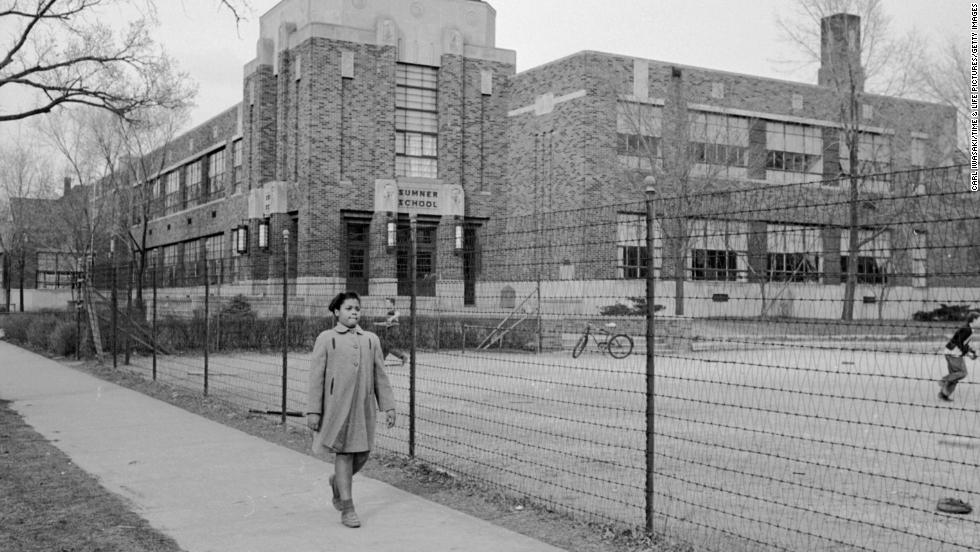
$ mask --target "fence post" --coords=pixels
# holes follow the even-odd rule
[[[654,523],[655,417],[654,353],[655,337],[654,315],[655,311],[655,247],[654,240],[655,212],[654,201],[656,192],[651,178],[645,190],[646,216],[646,244],[647,256],[646,279],[646,463],[645,502],[646,506],[645,527],[647,532],[652,532]]]
[[[409,401],[409,456],[414,459],[415,453],[415,428],[416,360],[417,328],[416,320],[417,312],[417,216],[413,213],[410,217],[410,244],[409,261],[410,297],[410,340]]]
[[[288,315],[288,273],[289,253],[288,248],[289,230],[284,228],[282,233],[283,237],[284,257],[282,267],[282,275],[283,279],[282,288],[282,313],[283,335],[282,358],[281,405],[281,424],[286,425],[287,409],[287,365],[289,336]]]
[[[204,291],[204,349],[203,353],[204,359],[204,383],[203,392],[204,396],[208,396],[209,390],[209,305],[209,299],[210,291],[208,265],[207,248],[204,248],[203,263]]]
[[[134,257],[131,249],[127,265],[126,282],[126,290],[127,294],[126,301],[126,315],[123,320],[125,328],[124,331],[124,365],[129,366],[131,363],[131,358],[133,343],[132,337],[136,327],[133,323],[132,301],[133,297]]]
[[[153,302],[151,339],[152,349],[152,380],[156,382],[157,376],[157,347],[156,343],[157,335],[157,269],[158,263],[154,262],[152,273],[152,294]],[[158,249],[155,256],[159,256],[161,249]]]
[[[118,341],[117,324],[117,310],[118,306],[117,287],[117,273],[115,257],[115,237],[113,236],[110,242],[111,297],[111,320],[112,342],[112,350],[113,368],[117,368],[117,345]]]

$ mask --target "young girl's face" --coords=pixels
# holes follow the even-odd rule
[[[346,299],[340,307],[340,308],[334,311],[334,315],[336,316],[339,323],[349,328],[356,326],[359,320],[361,310],[359,300],[355,299]]]

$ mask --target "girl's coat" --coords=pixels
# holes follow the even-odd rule
[[[310,371],[307,413],[321,413],[321,425],[314,438],[312,448],[317,453],[326,451],[346,453],[363,452],[372,450],[377,411],[395,410],[394,396],[388,379],[383,369],[384,363],[379,338],[373,333],[363,330],[358,326],[351,328],[338,324],[335,328],[322,332],[316,340],[310,362]]]

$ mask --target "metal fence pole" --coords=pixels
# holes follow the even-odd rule
[[[76,339],[76,344],[75,359],[80,360],[80,350],[82,345],[81,328],[81,314],[83,306],[81,280],[80,278],[76,277],[74,283],[75,307]]]
[[[204,385],[203,392],[204,396],[208,396],[209,390],[209,312],[209,301],[210,291],[207,250],[205,246],[203,260],[204,292],[204,349],[203,353],[204,359]]]
[[[417,218],[413,213],[410,218],[410,246],[409,257],[410,301],[410,337],[409,396],[409,457],[415,458],[415,421],[416,377],[416,360],[417,326],[416,322],[417,308]]]
[[[112,344],[112,350],[113,368],[117,368],[117,345],[118,341],[117,324],[117,310],[118,306],[117,287],[117,274],[115,256],[115,237],[113,237],[110,242],[111,297],[111,322]]]
[[[287,415],[287,367],[289,335],[288,316],[288,271],[289,253],[288,249],[289,229],[283,229],[283,238],[284,256],[282,274],[283,279],[282,288],[282,313],[283,334],[282,357],[281,406],[281,423],[285,426]]]
[[[152,349],[152,380],[156,382],[157,376],[157,346],[156,342],[157,338],[157,263],[154,263],[152,270],[152,294],[153,302],[151,339]],[[158,251],[157,256],[160,256]]]
[[[654,236],[655,214],[654,200],[656,192],[652,185],[648,185],[645,192],[646,210],[646,248],[647,252],[646,281],[646,436],[645,527],[648,532],[652,532],[654,523],[654,479],[655,457],[655,386],[654,382],[655,370],[654,348],[655,342],[655,326],[654,322],[655,306],[655,251]]]

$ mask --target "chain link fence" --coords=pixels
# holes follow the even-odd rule
[[[555,212],[529,201],[525,211],[487,220],[444,221],[380,214],[343,214],[335,240],[297,240],[298,228],[288,220],[246,230],[252,244],[236,232],[150,250],[144,258],[118,258],[93,270],[90,302],[105,355],[135,371],[290,423],[303,424],[310,349],[317,335],[335,324],[326,306],[336,293],[350,289],[362,293],[362,325],[409,358],[389,354],[386,367],[399,403],[399,425],[378,435],[379,449],[413,457],[513,496],[585,521],[656,531],[700,550],[980,550],[978,518],[938,513],[935,503],[946,496],[975,501],[980,492],[980,387],[967,377],[949,404],[937,399],[937,381],[948,372],[941,350],[968,310],[980,308],[980,232],[977,194],[969,192],[962,166],[835,181],[693,193],[637,193],[643,200]],[[385,326],[392,297],[401,323]]]

